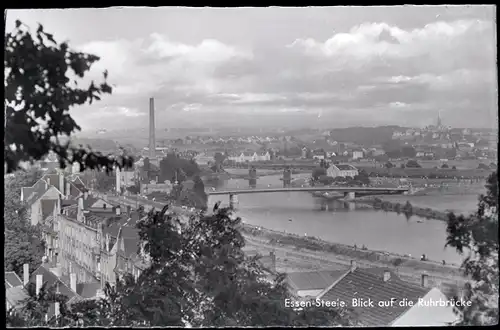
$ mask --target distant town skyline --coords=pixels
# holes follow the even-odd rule
[[[213,126],[300,127],[333,127],[395,125],[418,127],[434,125],[439,111],[444,125],[467,128],[493,128],[498,120],[495,10],[494,6],[394,6],[388,7],[226,8],[128,8],[37,10],[8,10],[7,15],[7,30],[12,29],[17,18],[34,29],[38,21],[59,41],[69,40],[72,48],[99,55],[101,59],[85,80],[100,79],[105,68],[109,71],[113,94],[92,105],[75,108],[72,114],[85,131],[148,128],[149,97],[155,97],[157,129],[209,125]]]

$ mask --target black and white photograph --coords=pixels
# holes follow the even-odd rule
[[[498,206],[498,87],[496,5],[453,5],[209,7],[145,7],[13,8],[4,11],[4,267],[7,328],[44,327],[317,327],[492,326],[499,321]]]

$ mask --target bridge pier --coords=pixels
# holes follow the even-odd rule
[[[344,199],[347,200],[354,200],[355,198],[355,193],[354,191],[352,192],[344,192]]]
[[[238,195],[236,194],[230,194],[229,197],[229,208],[232,210],[236,210],[239,203],[238,199]]]

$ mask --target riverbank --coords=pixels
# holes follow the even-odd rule
[[[434,261],[422,261],[410,257],[378,251],[364,250],[343,244],[326,242],[312,237],[306,237],[275,231],[260,227],[243,224],[241,230],[247,242],[247,247],[258,251],[263,255],[267,255],[270,251],[274,252],[277,258],[276,263],[276,269],[280,272],[290,272],[320,270],[345,269],[349,266],[351,261],[356,261],[359,266],[364,268],[385,267],[396,271],[401,279],[418,284],[422,273],[426,273],[429,277],[429,284],[440,287],[444,291],[452,290],[464,284],[465,280],[458,265],[451,264],[443,265]]]
[[[444,212],[429,208],[425,208],[413,205],[409,201],[403,202],[393,202],[381,199],[382,198],[372,197],[362,197],[356,200],[361,202],[370,204],[374,209],[378,210],[382,210],[388,212],[395,212],[399,214],[404,214],[409,217],[412,216],[416,216],[427,219],[432,219],[444,221],[447,221],[449,212]]]
[[[369,250],[344,244],[328,242],[315,237],[301,236],[294,234],[276,231],[260,227],[247,224],[243,224],[241,230],[243,234],[256,237],[265,237],[271,244],[274,243],[284,246],[292,246],[296,249],[305,249],[315,251],[324,251],[330,253],[364,261],[394,266],[415,268],[432,272],[448,273],[456,275],[459,275],[459,265],[453,264],[444,265],[440,262],[430,260],[422,261],[413,257],[380,251]]]

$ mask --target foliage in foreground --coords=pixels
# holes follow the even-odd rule
[[[13,271],[22,277],[23,264],[28,263],[31,270],[37,269],[41,262],[45,250],[44,245],[39,228],[31,226],[25,206],[20,200],[21,187],[31,187],[42,175],[38,170],[18,171],[15,176],[6,177],[4,183],[4,233],[5,237],[4,246],[4,271]]]
[[[487,190],[486,195],[480,195],[477,213],[468,216],[449,214],[447,229],[447,245],[454,247],[461,253],[467,252],[468,254],[462,265],[464,272],[471,280],[465,287],[464,299],[471,301],[472,305],[461,310],[461,320],[460,325],[493,325],[498,323],[499,276],[498,251],[498,181],[496,171],[488,177],[486,186]]]
[[[15,29],[5,35],[4,54],[5,78],[5,114],[4,163],[7,174],[16,171],[22,162],[30,162],[43,159],[51,151],[57,155],[62,169],[68,164],[79,163],[81,171],[87,168],[103,168],[110,172],[114,166],[131,167],[134,161],[128,156],[112,157],[82,147],[76,148],[65,142],[59,140],[64,136],[69,137],[81,129],[69,114],[71,107],[99,101],[102,94],[111,94],[112,88],[106,82],[108,73],[104,71],[104,82],[97,84],[93,82],[86,88],[79,88],[77,78],[82,79],[99,57],[93,55],[72,51],[66,42],[57,43],[52,34],[45,32],[41,24],[35,32],[31,32],[29,28],[17,20]],[[75,77],[72,82],[69,77]]]
[[[290,297],[282,274],[271,274],[261,265],[256,257],[248,258],[243,251],[245,241],[239,230],[241,219],[233,217],[228,209],[220,209],[214,214],[193,217],[186,223],[180,222],[178,216],[166,213],[167,206],[161,212],[151,211],[146,219],[138,225],[140,232],[141,244],[149,259],[150,265],[136,280],[130,276],[123,277],[115,287],[107,286],[105,299],[80,302],[72,305],[70,310],[66,310],[57,325],[114,326],[254,326],[350,325],[350,311],[330,308],[321,309],[317,308],[298,310],[284,307],[285,299]],[[30,317],[29,325],[46,325],[44,318],[39,318],[36,324]],[[29,306],[39,306],[42,300],[38,299],[38,304]],[[26,315],[35,315],[31,312]]]

